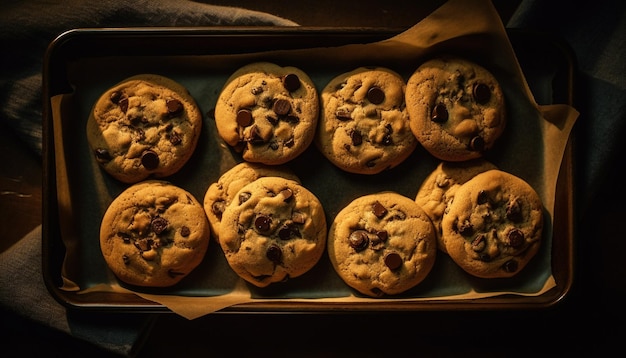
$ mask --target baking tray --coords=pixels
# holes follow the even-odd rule
[[[64,236],[68,229],[80,237],[81,257],[73,263],[96,277],[110,277],[103,258],[99,256],[98,221],[105,208],[95,202],[92,209],[89,194],[93,187],[93,169],[88,164],[91,154],[84,150],[85,117],[78,109],[64,108],[73,118],[62,121],[64,128],[55,128],[50,98],[57,95],[71,93],[75,90],[75,79],[70,78],[68,68],[80,61],[90,64],[84,75],[102,79],[102,88],[93,89],[90,99],[94,101],[100,92],[126,77],[141,72],[158,72],[176,79],[207,75],[202,73],[189,73],[196,67],[182,65],[181,59],[261,52],[267,54],[266,59],[280,61],[271,55],[273,51],[339,46],[347,44],[369,43],[390,38],[404,30],[391,28],[277,28],[273,27],[229,28],[203,28],[78,29],[62,34],[52,42],[46,53],[43,71],[44,132],[43,153],[43,273],[46,286],[54,298],[69,308],[141,312],[171,312],[167,307],[136,295],[116,292],[78,292],[62,290],[64,263],[66,250]],[[456,300],[388,301],[360,303],[291,302],[287,300],[253,302],[224,308],[218,312],[350,312],[398,310],[431,310],[539,308],[551,306],[561,301],[571,289],[574,271],[574,221],[573,142],[570,135],[559,171],[550,244],[551,268],[556,285],[539,296],[507,294],[473,300]],[[574,59],[568,47],[558,39],[543,34],[514,30],[506,30],[527,82],[538,104],[573,104],[573,85]],[[208,185],[220,176],[219,168],[202,175],[195,175],[194,169],[203,159],[192,158],[180,174],[167,179],[191,191],[201,201]],[[305,163],[329,165],[312,146],[292,167],[298,175],[313,175]],[[66,189],[84,212],[68,214],[76,221],[67,222],[67,208],[59,203],[59,187]],[[115,76],[107,77],[99,72],[100,65],[111,70],[111,59],[119,60],[126,58],[147,65],[141,70],[121,63]],[[403,169],[401,165],[394,173],[370,177],[348,176],[375,190]],[[196,98],[205,115],[204,140],[212,129],[209,113],[213,105],[205,98]],[[322,278],[314,275],[331,275],[328,262],[321,262],[307,278],[319,283]],[[241,64],[234,62],[217,66],[211,70],[225,78]],[[125,187],[107,178],[106,186],[113,196]],[[260,296],[288,298],[289,294],[279,289]],[[61,160],[67,167],[67,176],[59,177],[56,168]],[[192,289],[182,294],[203,295],[202,289]],[[81,283],[85,285],[97,284],[92,277]],[[191,274],[197,277],[203,269],[203,265]],[[428,165],[432,168],[438,163],[432,157]],[[337,209],[326,215],[329,223]],[[424,177],[414,179],[416,189]],[[331,69],[336,74],[349,68]],[[209,250],[218,250],[219,246],[212,243]],[[418,149],[415,155],[428,156]],[[207,150],[206,146],[200,145],[198,151]],[[295,64],[306,69],[306,64]],[[154,292],[173,293],[167,290]],[[60,144],[58,132],[63,140]]]

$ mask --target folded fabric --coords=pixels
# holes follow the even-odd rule
[[[3,314],[3,332],[10,337],[17,334],[13,330],[20,326],[30,335],[33,329],[38,329],[49,334],[56,334],[60,340],[81,341],[86,344],[95,346],[105,351],[127,356],[131,355],[139,349],[144,335],[148,333],[152,324],[156,318],[154,315],[138,314],[116,314],[97,312],[74,312],[68,310],[51,296],[44,283],[42,268],[42,227],[38,226],[18,242],[0,254],[0,304]],[[27,346],[19,348],[21,353],[36,351],[43,353],[53,347],[46,347],[46,342],[38,341],[34,347]],[[8,350],[15,349],[15,345],[9,345]],[[36,333],[31,338],[35,341]]]

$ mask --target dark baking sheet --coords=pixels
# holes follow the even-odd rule
[[[169,311],[164,306],[132,294],[113,292],[76,293],[60,289],[66,248],[64,237],[69,231],[81,240],[69,240],[79,246],[80,257],[69,263],[85,272],[76,282],[84,288],[112,279],[100,253],[98,238],[99,222],[108,198],[120,192],[126,186],[102,175],[92,166],[84,135],[85,112],[102,91],[126,77],[142,72],[155,72],[169,76],[190,87],[192,92],[213,91],[194,87],[203,76],[222,83],[233,70],[245,63],[217,60],[209,65],[196,63],[197,57],[264,52],[268,60],[281,62],[271,56],[271,51],[335,46],[384,40],[398,33],[403,29],[289,28],[240,28],[180,29],[124,29],[74,30],[62,35],[52,43],[46,55],[44,71],[44,175],[43,262],[44,280],[52,295],[63,304],[71,308],[145,311]],[[224,312],[384,310],[498,309],[550,306],[560,301],[569,291],[573,278],[573,144],[569,142],[561,165],[554,208],[553,233],[549,250],[556,286],[540,296],[503,295],[475,300],[430,300],[414,302],[405,301],[357,304],[277,301],[244,304],[226,308]],[[439,163],[420,149],[402,165],[390,172],[368,177],[337,172],[312,146],[304,155],[289,164],[307,187],[322,197],[329,223],[341,207],[360,194],[391,188],[412,198],[422,180]],[[533,33],[509,31],[509,37],[537,104],[573,104],[573,59],[566,46],[556,39]],[[201,202],[207,187],[225,170],[211,158],[211,150],[220,146],[207,116],[198,152],[180,173],[167,179],[191,191]],[[283,288],[250,291],[259,298],[311,296],[310,286],[325,281],[319,297],[332,297],[349,291],[332,271],[325,257],[313,271]],[[151,293],[176,294],[193,296],[218,295],[228,291],[236,276],[210,277],[215,265],[225,265],[216,245],[211,245],[207,259],[185,282],[193,282],[169,291],[146,291]],[[81,74],[101,84],[79,94],[69,103],[76,107],[67,110],[74,115],[62,122],[62,143],[55,143],[50,98],[59,94],[72,93],[81,79],[71,77],[77,62],[85,71]],[[336,68],[326,64],[302,63],[296,65],[314,74],[316,82],[324,83],[335,75],[361,64],[345,64]],[[324,192],[329,178],[317,177],[319,173],[336,173],[332,177],[340,187],[348,189],[340,196]],[[70,196],[72,203],[70,216],[59,208],[58,182]],[[209,97],[196,98],[203,112],[208,113],[212,109],[211,99],[218,93],[204,93]],[[60,155],[67,163],[67,178],[57,179],[56,165]],[[513,289],[517,281],[511,279],[505,283],[487,280],[481,288],[488,291],[493,283],[500,290],[511,284]],[[435,270],[423,284],[435,286],[442,272]],[[103,190],[107,191],[100,200],[93,200],[90,196]],[[390,66],[405,75],[414,69]],[[64,227],[62,223],[68,216],[74,219]],[[206,275],[211,279],[198,279]]]

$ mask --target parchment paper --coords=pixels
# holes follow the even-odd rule
[[[284,302],[350,303],[387,302],[393,307],[394,302],[477,299],[502,295],[538,296],[556,286],[551,267],[552,225],[554,214],[556,182],[570,132],[578,116],[576,109],[564,104],[537,105],[523,75],[498,13],[489,0],[451,0],[406,31],[384,41],[335,47],[230,55],[192,56],[188,58],[81,58],[69,66],[68,74],[75,92],[52,97],[57,163],[57,186],[62,238],[67,250],[63,266],[63,289],[81,294],[96,291],[130,292],[163,305],[181,316],[192,319],[241,303]],[[126,186],[113,180],[103,173],[92,158],[83,130],[91,107],[103,91],[126,77],[143,72],[156,72],[173,78],[187,87],[206,114],[211,110],[227,77],[240,66],[258,60],[299,67],[309,73],[319,90],[336,75],[360,66],[380,65],[396,70],[407,79],[423,60],[439,53],[458,54],[482,64],[498,78],[505,92],[508,116],[506,132],[486,158],[500,168],[527,180],[541,196],[547,215],[542,249],[523,271],[511,279],[476,279],[462,272],[445,254],[439,253],[435,266],[425,281],[398,297],[381,299],[367,298],[352,291],[336,276],[326,256],[308,274],[262,290],[245,283],[230,270],[217,244],[212,242],[203,263],[177,286],[166,290],[129,288],[119,283],[107,268],[99,250],[99,223],[108,205]],[[420,147],[400,166],[376,176],[349,174],[336,169],[312,147],[290,165],[306,187],[319,197],[324,207],[329,224],[340,209],[359,195],[385,190],[393,190],[414,199],[420,184],[439,162]],[[217,134],[213,120],[207,116],[204,121],[203,136],[194,156],[182,171],[167,180],[190,191],[201,202],[208,185],[242,159],[224,145]],[[70,160],[70,152],[79,158]]]

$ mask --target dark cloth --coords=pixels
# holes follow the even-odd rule
[[[522,2],[518,9],[508,22],[507,27],[535,30],[552,34],[562,39],[570,46],[576,61],[575,94],[575,107],[581,112],[575,128],[577,168],[577,192],[579,215],[584,216],[612,170],[619,169],[616,165],[626,153],[626,141],[622,140],[626,130],[626,49],[626,2],[619,0],[604,0],[588,2],[559,0],[553,1],[527,0]]]
[[[152,315],[73,312],[67,309],[49,294],[44,282],[41,261],[42,255],[41,226],[39,226],[6,251],[0,254],[0,266],[3,270],[0,276],[0,308],[2,332],[1,342],[13,342],[3,349],[7,357],[20,356],[79,356],[81,348],[85,353],[97,351],[112,353],[123,356],[131,356],[139,350],[144,336],[149,330],[156,317]],[[57,342],[53,347],[47,346],[46,342]],[[27,337],[25,344],[14,344],[23,341]]]

